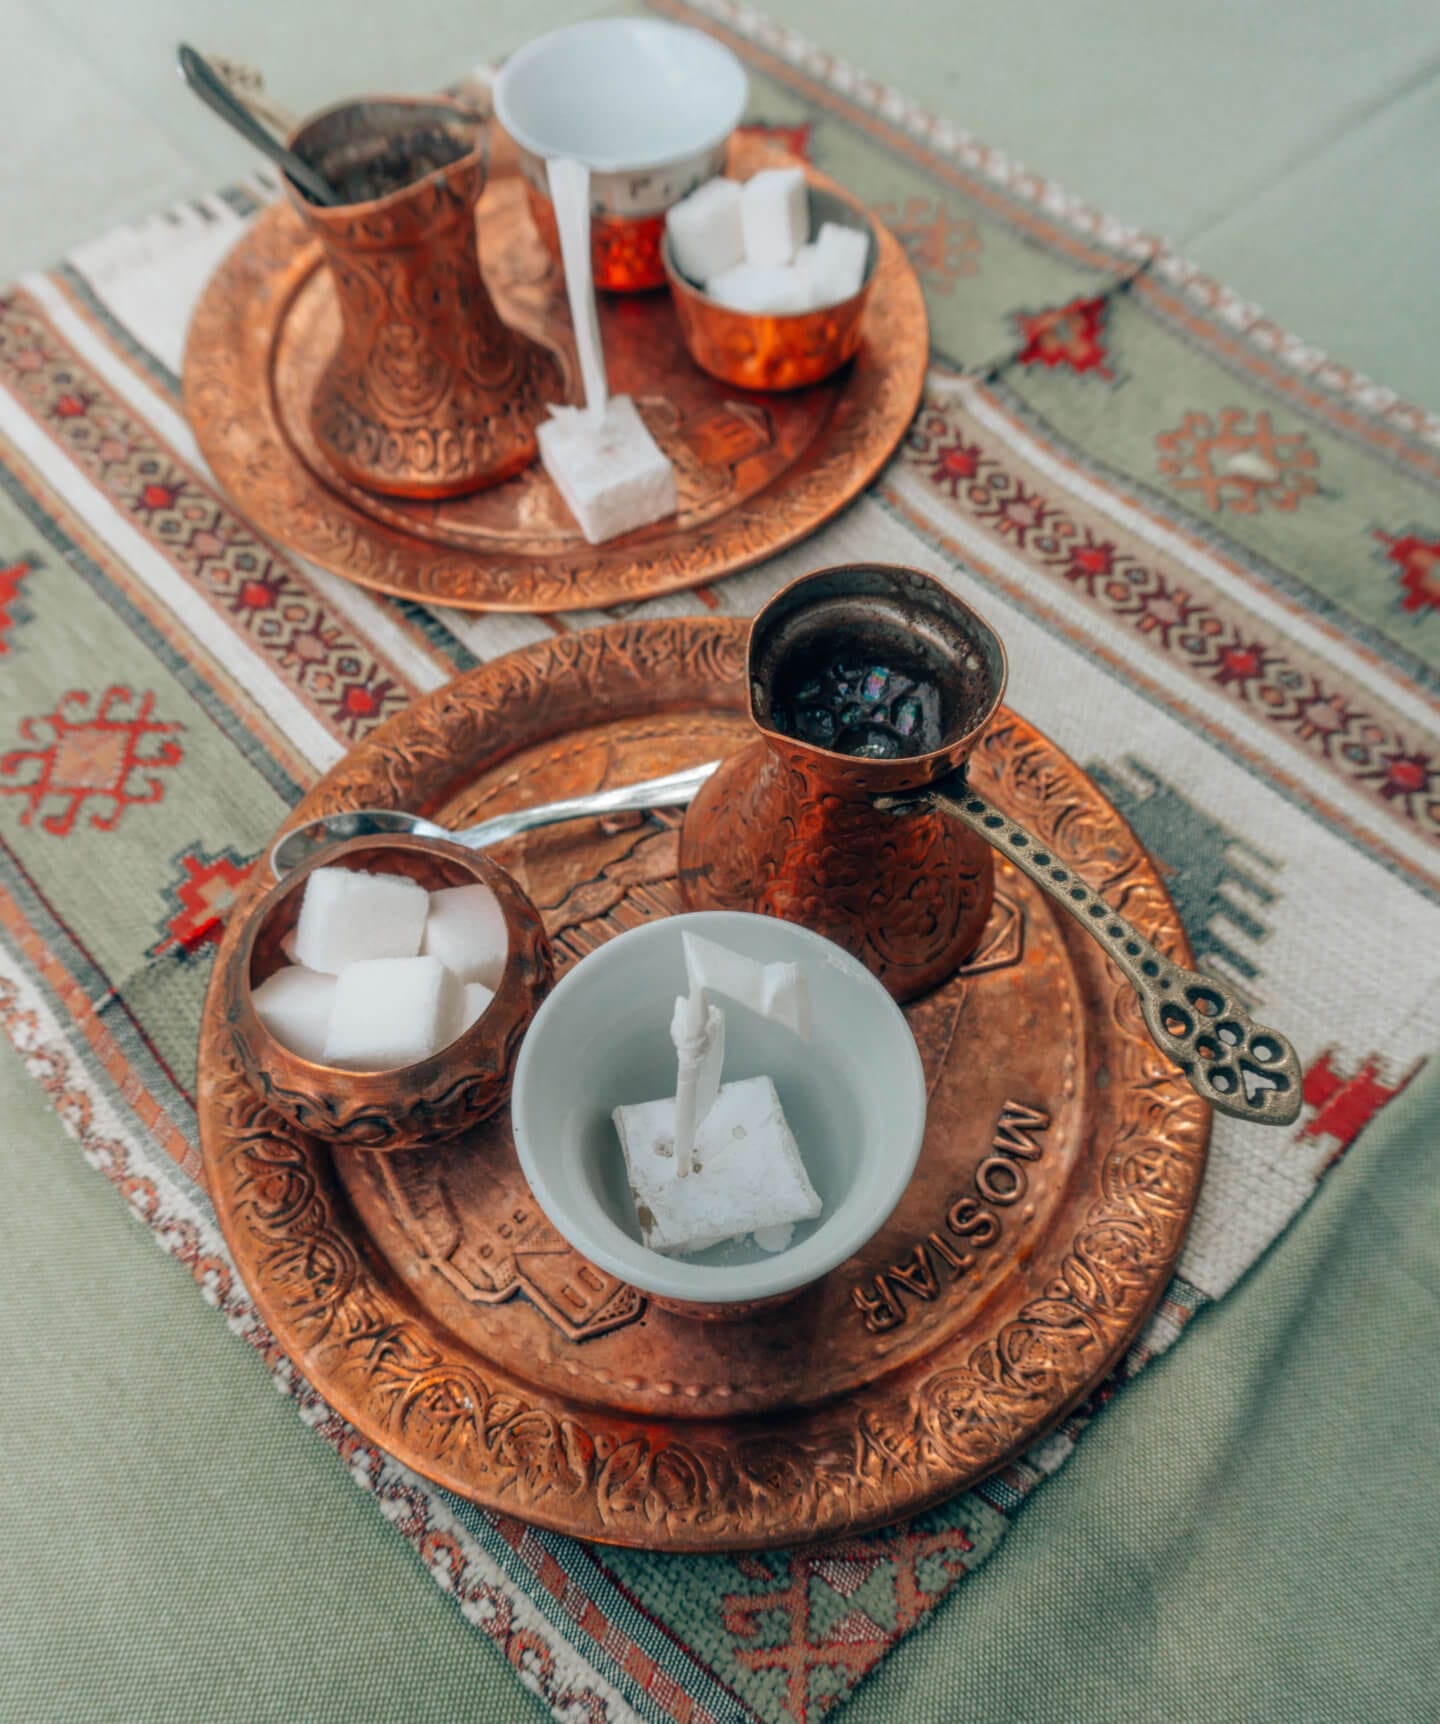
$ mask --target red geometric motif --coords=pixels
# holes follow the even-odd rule
[[[1061,306],[1048,308],[1033,314],[1017,313],[1014,319],[1025,342],[1016,357],[1021,366],[1043,365],[1048,368],[1063,366],[1077,373],[1093,372],[1108,381],[1114,381],[1102,337],[1108,301],[1103,297],[1078,297]]]
[[[850,1690],[938,1602],[965,1571],[964,1557],[974,1546],[959,1527],[923,1533],[906,1522],[881,1533],[782,1554],[782,1583],[779,1587],[765,1558],[737,1556],[736,1567],[748,1578],[768,1584],[756,1592],[728,1594],[722,1601],[722,1625],[742,1644],[732,1648],[735,1658],[750,1671],[784,1673],[786,1714],[802,1724],[824,1713]],[[817,1633],[812,1610],[817,1582],[847,1601],[880,1569],[894,1567],[888,1624],[881,1625],[857,1606]]]
[[[1395,537],[1378,530],[1374,536],[1387,546],[1386,556],[1400,568],[1400,584],[1406,595],[1401,602],[1401,609],[1416,615],[1426,609],[1440,609],[1440,538],[1427,540],[1414,531],[1400,537]]]
[[[1304,1073],[1302,1091],[1304,1103],[1318,1111],[1297,1134],[1302,1138],[1332,1137],[1337,1141],[1336,1159],[1345,1152],[1378,1111],[1405,1088],[1421,1067],[1422,1060],[1392,1087],[1379,1079],[1380,1058],[1372,1054],[1355,1074],[1347,1079],[1339,1073],[1332,1062],[1332,1050],[1327,1049]]]
[[[1255,415],[1253,427],[1246,429],[1247,415],[1241,408],[1222,409],[1218,429],[1208,414],[1189,412],[1178,429],[1157,435],[1158,472],[1172,479],[1177,490],[1194,491],[1211,510],[1250,514],[1259,513],[1262,502],[1286,512],[1294,511],[1304,497],[1318,493],[1318,485],[1312,474],[1319,460],[1302,433],[1277,434],[1266,411]]]
[[[9,631],[23,617],[18,605],[21,595],[21,583],[31,571],[29,565],[22,561],[0,569],[0,655],[10,650],[6,638]]]
[[[969,219],[953,217],[944,203],[919,197],[910,197],[902,209],[888,203],[872,206],[872,215],[895,234],[922,278],[941,291],[948,291],[958,278],[975,274],[982,246],[978,231]]]
[[[814,121],[807,121],[793,125],[757,121],[743,124],[736,129],[741,138],[751,138],[776,145],[788,155],[805,160],[811,160],[811,138],[814,127]]]
[[[48,422],[50,434],[93,483],[236,628],[342,737],[355,741],[407,702],[409,691],[340,613],[331,610],[299,573],[277,558],[220,499],[183,468],[128,406],[80,361],[23,294],[16,294],[0,313],[0,371],[31,411]]]
[[[150,949],[149,956],[158,957],[175,948],[185,956],[219,942],[227,913],[233,906],[255,862],[244,859],[231,848],[212,856],[198,844],[174,858],[182,876],[164,889],[173,910],[164,923],[162,938]]]
[[[0,785],[0,794],[26,798],[21,825],[31,825],[36,813],[48,800],[58,799],[61,805],[45,816],[41,826],[58,837],[72,831],[80,808],[92,799],[109,800],[109,812],[91,812],[91,828],[113,831],[126,807],[159,803],[166,787],[153,773],[173,768],[183,757],[180,743],[168,739],[149,752],[141,753],[146,738],[183,729],[181,724],[150,719],[155,696],[146,694],[130,717],[122,710],[136,699],[129,689],[113,685],[101,696],[93,716],[83,716],[92,697],[81,691],[68,691],[52,714],[21,721],[20,735],[36,747],[14,750],[0,759],[0,776],[13,776],[28,767],[33,769],[21,784]]]
[[[932,406],[922,411],[906,441],[904,458],[974,519],[1024,552],[1035,565],[1053,569],[1113,618],[1123,620],[1199,674],[1326,759],[1347,779],[1364,785],[1391,808],[1440,836],[1440,763],[1415,749],[1391,726],[1352,706],[1313,672],[1289,660],[1281,642],[1256,639],[1250,618],[1243,634],[1237,623],[1148,563],[1144,563],[1031,488],[970,435],[968,425]]]

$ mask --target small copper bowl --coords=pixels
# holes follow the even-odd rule
[[[326,849],[285,876],[253,909],[224,979],[224,1018],[246,1077],[266,1102],[300,1129],[337,1147],[377,1152],[412,1149],[452,1138],[493,1114],[506,1097],[521,1039],[553,979],[553,958],[538,912],[508,874],[483,856],[453,843],[395,835],[353,839]],[[307,1059],[281,1044],[258,1020],[251,991],[286,962],[281,946],[297,922],[306,879],[320,865],[403,875],[429,890],[480,883],[490,888],[500,903],[509,935],[509,949],[502,983],[484,1014],[455,1040],[422,1062],[373,1072],[343,1069]]]
[[[661,253],[686,348],[699,367],[726,383],[759,391],[788,391],[824,380],[853,357],[860,346],[864,314],[878,266],[879,242],[873,222],[859,206],[833,192],[811,185],[808,189],[812,238],[826,220],[866,230],[870,241],[866,275],[858,294],[833,305],[805,313],[769,314],[740,311],[719,304],[677,270],[667,236],[662,243]]]

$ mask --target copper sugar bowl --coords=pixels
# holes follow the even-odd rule
[[[342,333],[311,402],[312,427],[326,455],[343,477],[375,492],[417,498],[444,498],[497,483],[527,466],[537,456],[535,425],[565,390],[555,355],[502,322],[480,272],[474,213],[485,179],[481,126],[463,106],[446,99],[384,97],[346,102],[307,120],[290,138],[290,146],[353,201],[322,207],[286,181],[292,204],[325,253],[339,307]]]
[[[947,979],[977,945],[992,906],[994,865],[992,844],[950,813],[924,804],[899,813],[877,809],[875,798],[901,796],[933,785],[964,764],[999,705],[1007,676],[1003,644],[985,622],[938,581],[914,569],[854,564],[815,572],[784,588],[753,620],[747,656],[750,709],[759,737],[720,764],[687,812],[680,843],[680,887],[689,909],[747,909],[802,923],[836,941],[866,964],[898,1000],[918,996]]]
[[[222,978],[222,1008],[228,1036],[249,1084],[264,1101],[301,1130],[339,1149],[384,1153],[425,1148],[458,1135],[491,1116],[506,1100],[520,1042],[553,981],[553,956],[539,914],[515,881],[486,856],[447,841],[391,834],[364,836],[323,847],[289,872],[251,908]],[[401,875],[428,889],[479,884],[488,887],[498,900],[510,939],[503,978],[486,1010],[452,1042],[416,1064],[369,1070],[346,1069],[304,1057],[279,1041],[263,1025],[253,1003],[253,990],[285,962],[284,943],[296,926],[308,877],[319,867],[338,867]]]

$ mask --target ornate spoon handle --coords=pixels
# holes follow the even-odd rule
[[[1047,851],[1041,841],[963,783],[952,779],[929,792],[930,803],[954,815],[1001,852],[1084,927],[1137,991],[1146,1025],[1157,1047],[1180,1067],[1197,1093],[1220,1112],[1257,1123],[1287,1126],[1297,1118],[1302,1101],[1300,1064],[1292,1044],[1279,1032],[1255,1023],[1236,998],[1209,977],[1181,969],[1163,955],[1124,917]]]

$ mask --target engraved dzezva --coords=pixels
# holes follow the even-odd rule
[[[1209,1112],[1149,1040],[1132,989],[1020,872],[1002,859],[982,946],[960,974],[907,1008],[930,1084],[927,1135],[916,1177],[894,1216],[859,1255],[786,1306],[740,1323],[696,1324],[658,1309],[569,1250],[543,1220],[520,1177],[503,1111],[471,1137],[425,1157],[338,1158],[264,1109],[230,1058],[211,992],[201,1044],[200,1119],[208,1182],[238,1266],[272,1332],[326,1399],[371,1441],[480,1505],[602,1542],[696,1551],[794,1544],[878,1526],[948,1496],[1021,1452],[1112,1370],[1168,1281],[1203,1175]],[[358,747],[294,810],[295,821],[352,806],[403,806],[452,823],[682,767],[733,749],[746,736],[743,623],[663,619],[552,639],[476,669],[410,708]],[[1054,852],[1179,962],[1189,957],[1174,909],[1148,856],[1082,771],[1023,721],[1002,709],[970,761],[976,789],[1042,834]],[[561,969],[619,929],[676,910],[677,817],[664,814],[546,828],[497,852],[544,915]]]
[[[894,236],[877,227],[880,254],[858,353],[840,373],[809,388],[763,395],[719,383],[689,359],[668,295],[602,296],[599,312],[611,391],[629,395],[676,471],[679,515],[602,546],[590,547],[537,465],[492,488],[448,501],[409,501],[368,491],[337,465],[312,427],[312,407],[341,332],[332,283],[293,209],[277,204],[258,217],[209,282],[192,318],[184,365],[184,406],[203,454],[232,500],[262,532],[350,580],[405,596],[478,610],[541,611],[612,606],[699,585],[760,561],[811,534],[863,490],[904,438],[920,398],[928,359],[928,324],[916,272]],[[486,283],[505,325],[559,356],[573,394],[578,381],[562,276],[531,223],[522,180],[498,148],[477,218]],[[731,170],[743,173],[761,145],[737,141]]]

